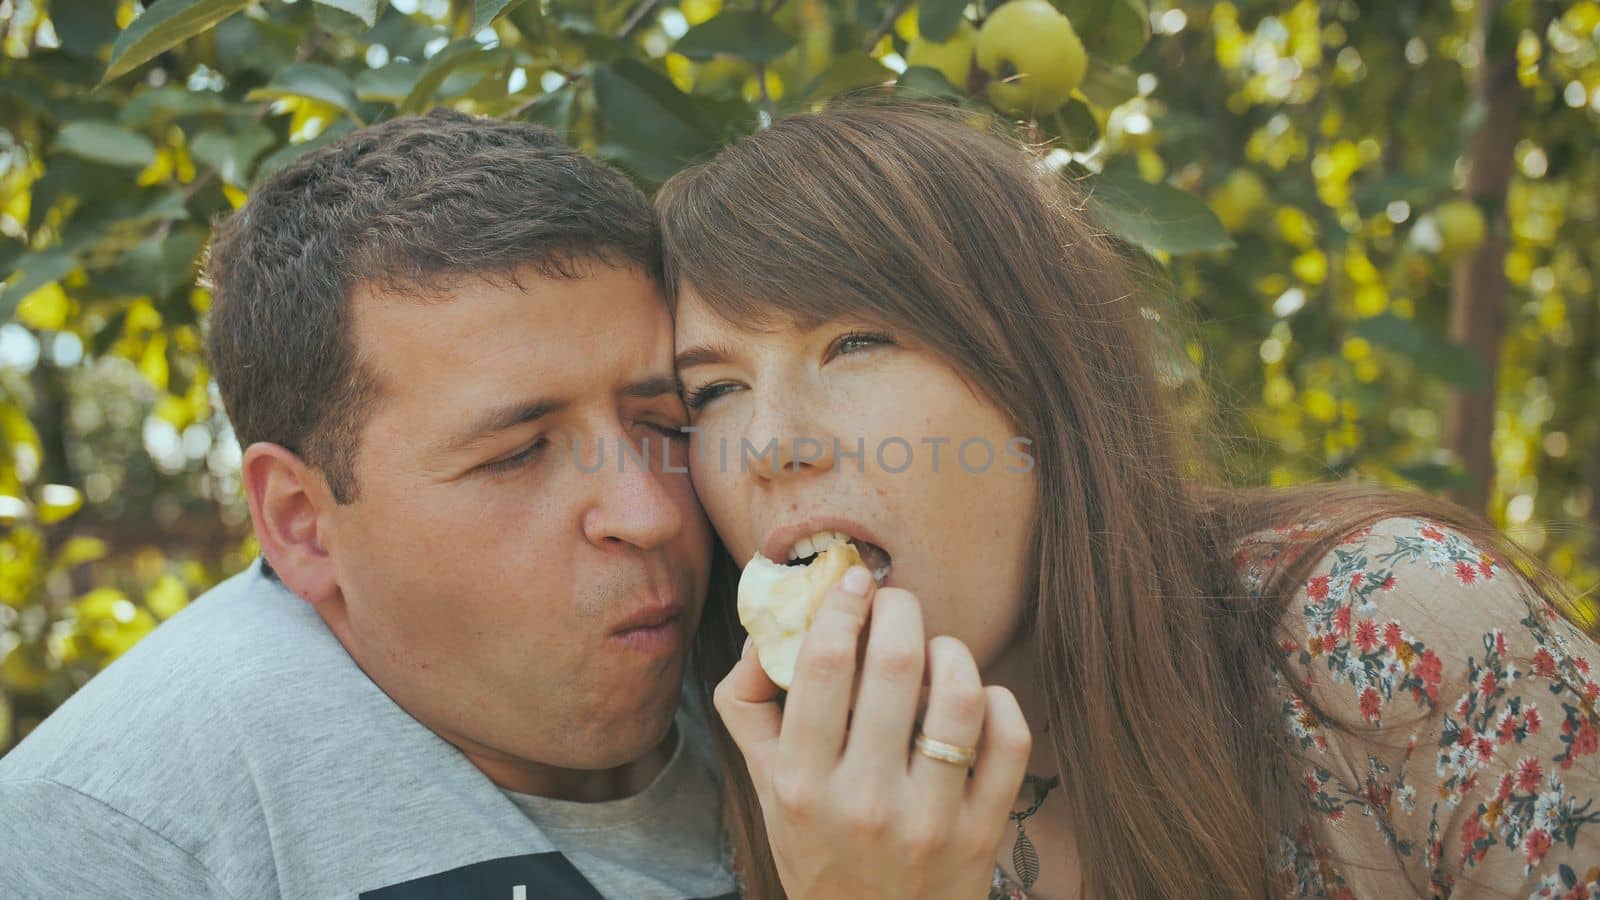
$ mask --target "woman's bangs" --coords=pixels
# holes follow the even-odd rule
[[[787,203],[763,204],[764,191],[731,203],[724,186],[712,187],[718,180],[695,172],[665,187],[657,201],[663,234],[666,289],[674,314],[686,288],[717,317],[750,332],[796,328],[807,330],[841,318],[883,318],[866,286],[856,282],[838,265],[837,250],[850,244],[848,235],[826,233],[825,227],[813,222],[804,241],[761,224],[787,220],[792,228],[798,210],[791,197]]]

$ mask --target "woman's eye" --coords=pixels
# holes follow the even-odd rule
[[[881,345],[893,344],[893,339],[885,334],[875,332],[857,331],[844,334],[834,340],[828,350],[827,357],[856,353],[874,346]]]
[[[737,386],[727,382],[718,382],[687,391],[684,396],[683,401],[686,407],[691,410],[699,410],[712,400],[716,399]]]
[[[481,466],[481,470],[489,474],[497,474],[507,472],[521,467],[535,461],[542,456],[549,443],[547,439],[541,437],[526,448],[511,456],[487,463]]]

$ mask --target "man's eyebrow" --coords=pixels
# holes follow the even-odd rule
[[[709,345],[698,345],[677,354],[675,358],[675,365],[677,369],[681,370],[697,366],[718,364],[727,362],[733,356],[723,345]]]
[[[680,383],[674,375],[656,375],[627,385],[619,392],[622,396],[641,399],[650,399],[665,395],[676,395],[680,389]]]
[[[490,411],[481,416],[470,426],[464,429],[443,445],[444,452],[448,453],[461,451],[486,438],[510,428],[535,421],[567,407],[566,401],[547,399],[538,399],[504,406]]]

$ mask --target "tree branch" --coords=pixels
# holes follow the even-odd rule
[[[643,0],[632,12],[619,30],[616,36],[618,40],[624,40],[631,36],[635,30],[643,24],[650,14],[659,5],[659,0]]]
[[[910,4],[910,0],[898,0],[889,9],[880,23],[868,37],[863,47],[863,52],[870,53],[877,44],[892,28],[894,23]]]

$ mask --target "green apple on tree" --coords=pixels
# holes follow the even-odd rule
[[[1457,200],[1443,203],[1433,212],[1440,239],[1440,256],[1447,260],[1458,259],[1477,248],[1486,237],[1486,221],[1480,209],[1470,201]]]
[[[1088,61],[1085,49],[1070,21],[1046,0],[1011,0],[990,13],[978,33],[976,51],[978,64],[993,77],[988,88],[989,99],[997,107],[1009,113],[1035,116],[1050,113],[1064,104],[1086,75]]]
[[[952,85],[965,91],[975,51],[977,30],[963,19],[959,24],[955,33],[945,42],[933,42],[920,36],[910,42],[905,55],[906,63],[910,66],[921,66],[938,70]]]

